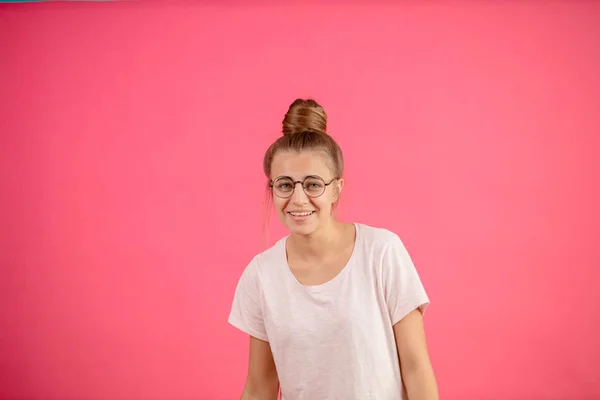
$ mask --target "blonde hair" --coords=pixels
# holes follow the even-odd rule
[[[272,179],[270,178],[272,160],[276,153],[280,151],[294,151],[298,152],[319,150],[323,151],[329,156],[331,169],[336,178],[341,178],[343,174],[344,164],[342,152],[336,141],[326,132],[327,122],[327,115],[322,106],[312,99],[305,100],[301,99],[297,99],[290,106],[282,122],[283,127],[282,131],[283,135],[270,145],[264,156],[263,163],[263,170],[268,179]]]

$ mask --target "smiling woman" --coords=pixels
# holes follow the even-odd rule
[[[283,400],[318,399],[332,398],[394,400],[403,399],[407,390],[410,399],[434,400],[438,398],[436,382],[427,351],[422,316],[430,301],[412,261],[399,237],[386,229],[339,221],[334,212],[344,187],[342,151],[333,138],[326,133],[327,114],[316,101],[298,99],[292,103],[283,121],[283,135],[266,150],[263,166],[275,210],[290,234],[254,258],[244,271],[237,285],[229,322],[250,335],[250,360],[247,380],[241,399],[276,399],[280,388]]]

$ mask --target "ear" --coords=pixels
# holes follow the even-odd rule
[[[339,199],[345,183],[343,178],[341,178],[336,181],[336,189],[334,193],[333,203],[336,203]]]

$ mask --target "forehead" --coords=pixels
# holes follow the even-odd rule
[[[332,175],[331,170],[328,165],[328,159],[326,154],[321,151],[309,151],[297,152],[283,151],[275,154],[271,167],[271,179],[281,176],[289,176],[295,179],[302,179],[309,175],[317,175],[323,178],[328,178]]]

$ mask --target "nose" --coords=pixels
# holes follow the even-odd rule
[[[290,199],[291,202],[295,204],[304,204],[308,203],[308,197],[304,191],[304,189],[302,185],[302,182],[296,182],[294,185],[294,191]],[[296,186],[300,184],[300,187]]]

